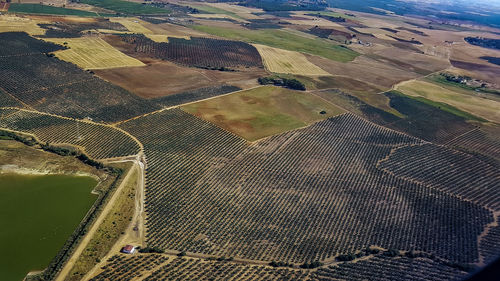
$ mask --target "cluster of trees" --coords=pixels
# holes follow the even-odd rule
[[[306,88],[304,84],[298,80],[294,78],[288,79],[290,78],[284,78],[273,76],[269,76],[271,77],[262,77],[258,78],[258,82],[262,85],[271,85],[280,86],[296,90],[302,90],[302,91],[306,90]]]

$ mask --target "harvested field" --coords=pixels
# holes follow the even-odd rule
[[[265,86],[229,95],[188,105],[182,107],[183,110],[209,121],[227,130],[235,133],[250,141],[254,141],[261,138],[305,126],[320,120],[343,113],[343,110],[323,101],[319,98],[307,93],[269,86]]]
[[[297,52],[274,48],[263,45],[254,44],[262,58],[265,66],[269,71],[277,73],[284,73],[301,75],[308,76],[329,76],[330,74],[308,61],[306,57],[302,54]]]
[[[0,33],[7,32],[25,32],[31,35],[41,35],[45,34],[45,29],[44,29],[37,25],[38,21],[33,20],[26,18],[21,18],[16,16],[6,15],[0,15]]]
[[[130,32],[134,33],[143,34],[151,34],[154,32],[143,26],[144,22],[138,19],[134,18],[115,18],[113,17],[109,19],[112,22],[118,23],[122,25],[127,28]]]
[[[236,68],[240,67],[244,68],[249,67],[262,67],[262,60],[257,50],[252,46],[243,42],[193,37],[189,40],[178,38],[170,38],[168,43],[158,43],[151,40],[144,36],[121,35],[123,41],[135,47],[135,51],[151,57],[172,61],[183,65],[203,68],[224,70],[231,67]]]
[[[191,68],[178,65],[167,61],[155,60],[150,60],[145,67],[121,68],[102,70],[96,70],[95,73],[104,80],[114,83],[143,98],[155,98],[212,86],[217,86],[223,84],[233,84],[247,88],[258,85],[257,78],[266,75],[265,71],[261,69],[256,69],[253,71],[231,72]]]
[[[70,49],[55,52],[54,54],[60,59],[69,62],[73,63],[84,69],[104,69],[122,67],[144,66],[145,64],[134,58],[128,56],[119,51],[103,40],[97,37],[84,37],[82,38],[68,38],[46,39],[44,40],[68,47]]]
[[[144,144],[148,163],[146,190],[147,236],[148,245],[167,249],[212,255],[268,261],[275,260],[296,263],[326,260],[342,253],[355,253],[371,245],[408,251],[422,251],[446,260],[469,263],[478,260],[478,247],[477,238],[487,224],[493,221],[493,215],[480,204],[458,199],[459,189],[450,189],[451,194],[434,187],[433,182],[425,181],[418,183],[393,174],[392,167],[376,168],[382,158],[392,164],[391,154],[399,148],[417,149],[420,157],[425,155],[433,157],[429,165],[421,161],[407,163],[415,170],[421,164],[426,169],[438,168],[440,159],[451,155],[459,159],[460,166],[448,178],[458,180],[462,169],[474,168],[477,161],[464,153],[457,153],[375,125],[351,114],[345,114],[316,123],[306,128],[274,136],[253,144],[248,144],[239,138],[209,123],[192,116],[178,109],[172,109],[123,123],[120,127],[134,135]],[[474,169],[474,175],[482,174],[486,180],[478,187],[489,193],[494,192],[492,166],[488,166],[488,170]],[[423,145],[442,151],[442,154],[425,154]],[[500,202],[496,196],[495,205]]]
[[[422,97],[434,101],[448,104],[476,116],[498,123],[500,123],[500,102],[497,101],[476,96],[472,90],[469,94],[466,94],[444,88],[436,84],[424,81],[410,81],[399,84],[394,88],[405,94],[416,97]]]

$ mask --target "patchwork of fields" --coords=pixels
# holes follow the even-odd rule
[[[500,58],[500,51],[464,43],[463,36],[498,36],[500,32],[468,26],[457,26],[401,16],[371,15],[333,9],[297,11],[295,6],[252,8],[260,3],[200,3],[192,0],[169,2],[139,2],[120,0],[82,0],[74,2],[0,4],[0,43],[0,128],[5,129],[0,138],[13,139],[12,131],[33,135],[40,143],[32,149],[50,147],[74,148],[103,163],[134,161],[134,173],[126,173],[131,182],[119,200],[128,201],[120,207],[120,227],[105,248],[96,235],[80,256],[78,250],[66,265],[61,262],[73,253],[67,250],[44,274],[63,280],[346,280],[459,280],[497,258],[500,247],[500,131],[498,65],[487,62]],[[138,255],[117,254],[123,243],[142,247]],[[100,216],[113,229],[118,213]]]

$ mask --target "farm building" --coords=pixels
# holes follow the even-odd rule
[[[130,245],[127,245],[121,249],[121,252],[124,253],[129,254],[133,254],[135,251],[136,250],[134,246]]]

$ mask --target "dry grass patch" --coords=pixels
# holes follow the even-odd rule
[[[38,21],[32,20],[28,18],[23,18],[15,16],[4,15],[0,15],[0,33],[7,32],[25,32],[31,35],[45,35],[45,30],[37,25]]]
[[[422,81],[410,81],[399,84],[394,88],[410,96],[421,97],[434,101],[448,104],[462,110],[485,119],[498,123],[500,123],[500,102],[497,101],[476,96],[472,90],[470,94],[466,94],[447,89],[433,83]]]
[[[304,55],[298,52],[285,50],[257,44],[254,44],[262,58],[265,66],[269,71],[277,73],[283,73],[310,76],[329,76],[330,74],[319,67],[308,61]]]
[[[61,59],[75,64],[84,69],[101,69],[121,67],[144,66],[142,62],[134,58],[128,56],[119,51],[100,38],[92,37],[86,37],[82,38],[60,38],[44,39],[57,44],[69,46],[71,49],[54,52],[56,56]]]
[[[343,113],[343,110],[325,101],[318,97],[308,93],[270,86],[264,86],[228,95],[183,106],[182,109],[188,112],[213,123],[227,130],[237,134],[250,141],[254,141],[264,137],[303,127],[317,121]]]

